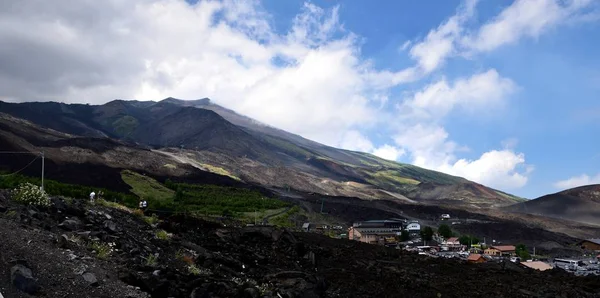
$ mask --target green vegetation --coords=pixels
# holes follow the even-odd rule
[[[227,176],[231,178],[236,180],[240,181],[242,180],[238,177],[232,174],[228,171],[220,167],[211,165],[209,164],[199,164],[203,167],[208,171],[218,175]]]
[[[423,240],[426,241],[431,241],[433,237],[434,232],[432,228],[428,226],[427,226],[423,228],[420,233]]]
[[[159,219],[157,215],[156,214],[152,214],[152,216],[143,216],[142,219],[148,223],[150,225],[157,224],[159,221]]]
[[[517,256],[521,258],[522,260],[526,260],[531,259],[531,256],[526,247],[524,244],[518,244],[515,248],[515,252]]]
[[[415,185],[419,184],[419,181],[413,179],[400,176],[398,171],[390,170],[380,171],[371,174],[372,179],[369,179],[369,182],[376,185],[385,184],[390,184],[396,186],[404,184]]]
[[[102,243],[102,242],[93,241],[89,244],[89,248],[96,252],[97,257],[101,259],[105,259],[109,257],[113,250],[111,244]]]
[[[164,240],[168,240],[172,237],[164,230],[158,230],[155,235],[157,239]]]
[[[173,197],[169,202],[169,206],[164,206],[174,210],[187,211],[205,215],[238,216],[242,213],[282,208],[288,206],[288,203],[275,199],[265,197],[257,191],[241,188],[210,185],[196,185],[180,183],[175,183],[167,180],[165,184],[168,188],[176,191]]]
[[[159,200],[168,200],[172,198],[174,194],[174,191],[164,186],[157,181],[150,177],[145,176],[128,170],[121,171],[121,177],[123,181],[132,187],[131,193],[132,192],[141,198],[151,198]]]
[[[47,193],[41,189],[41,187],[28,182],[26,182],[19,185],[12,193],[12,198],[16,201],[28,205],[42,206],[47,207],[51,205],[50,199]]]
[[[400,237],[400,241],[403,242],[408,241],[410,239],[410,235],[408,231],[406,230],[402,230],[401,233]]]
[[[158,256],[154,254],[151,254],[147,256],[149,257],[144,258],[146,259],[146,265],[152,267],[156,266],[158,263]]]
[[[263,137],[265,141],[271,144],[285,152],[293,156],[298,157],[307,158],[313,155],[312,153],[307,150],[292,143],[275,137],[271,136],[265,134]]]
[[[476,237],[468,235],[463,235],[458,238],[461,245],[466,245],[468,246],[480,243],[480,240]]]
[[[132,116],[126,115],[115,120],[112,124],[112,126],[115,132],[116,133],[120,136],[125,137],[123,136],[128,136],[135,131],[139,124],[138,120]]]
[[[270,221],[272,224],[281,227],[295,227],[295,224],[290,219],[291,216],[300,212],[301,209],[297,206],[295,206],[283,214],[273,218]]]
[[[54,196],[61,196],[81,199],[85,199],[89,198],[89,193],[93,191],[97,192],[102,190],[104,200],[112,202],[118,202],[130,207],[137,206],[138,200],[134,195],[121,193],[112,191],[102,188],[70,184],[60,182],[52,180],[44,180],[44,191],[48,194]],[[24,183],[28,182],[37,185],[41,185],[40,177],[31,177],[20,175],[0,176],[0,188],[7,189],[13,189]]]
[[[438,233],[443,237],[447,239],[453,236],[451,235],[453,234],[451,229],[448,225],[444,224],[441,224],[438,229]]]

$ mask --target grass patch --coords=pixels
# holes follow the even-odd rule
[[[157,230],[155,234],[156,238],[162,240],[169,240],[171,237],[170,233],[169,235],[165,230]]]
[[[146,262],[146,265],[152,267],[156,266],[158,263],[158,256],[154,254],[150,254],[151,255],[147,255],[149,256],[145,258]]]
[[[96,203],[102,206],[106,207],[120,210],[125,211],[131,213],[135,213],[131,209],[125,206],[118,203],[114,202],[107,201],[103,199],[98,199],[100,200],[96,200]]]
[[[258,191],[243,188],[218,186],[212,185],[197,185],[178,183],[168,181],[164,184],[171,189],[176,191],[176,195],[173,201],[173,207],[179,210],[194,213],[208,215],[233,216],[238,217],[247,212],[262,211],[266,210],[283,208],[290,205],[285,202],[276,199],[265,197]]]
[[[113,129],[116,134],[122,137],[125,137],[130,135],[138,127],[139,123],[137,119],[131,116],[127,115],[124,116],[119,118],[115,120],[112,124]]]
[[[150,177],[145,176],[128,170],[121,171],[121,177],[124,182],[131,186],[131,192],[135,194],[141,198],[151,198],[159,200],[167,200],[171,199],[174,195],[174,191],[164,186],[157,181]]]
[[[68,197],[76,199],[89,199],[89,194],[92,190],[96,192],[101,191],[104,193],[103,198],[109,201],[114,201],[132,207],[137,205],[138,199],[133,195],[111,191],[107,189],[94,187],[71,184],[64,183],[53,180],[44,180],[44,191],[51,196],[59,196]],[[30,177],[16,174],[18,175],[2,176],[0,178],[0,189],[13,189],[22,183],[28,182],[37,185],[41,185],[41,179],[38,177]]]
[[[290,220],[290,217],[295,214],[299,213],[301,209],[297,206],[295,206],[283,214],[278,216],[271,219],[270,220],[271,224],[281,227],[287,227],[291,228],[296,226],[295,223]]]
[[[218,175],[227,176],[231,178],[236,180],[240,181],[242,180],[238,177],[232,174],[228,171],[227,170],[217,166],[215,166],[208,164],[199,164],[203,167],[208,171]]]
[[[101,259],[105,259],[109,257],[113,250],[111,245],[105,243],[94,241],[93,241],[89,244],[89,248],[96,252],[97,257]]]
[[[396,184],[396,183],[401,184],[405,184],[416,185],[420,183],[420,182],[414,179],[400,176],[398,172],[393,170],[387,170],[385,171],[379,171],[371,175],[375,180],[376,181],[381,181]]]
[[[153,225],[158,223],[159,222],[159,218],[158,217],[156,214],[152,214],[152,216],[144,216],[142,217],[144,221],[150,225]]]

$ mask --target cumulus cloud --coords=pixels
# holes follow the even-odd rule
[[[463,177],[490,186],[503,189],[515,189],[525,185],[533,168],[525,163],[525,154],[515,152],[516,141],[510,139],[503,142],[504,150],[494,150],[483,153],[477,160],[459,159],[457,153],[466,149],[455,142],[449,139],[449,134],[441,124],[445,116],[458,108],[481,113],[486,109],[491,110],[504,102],[507,97],[517,89],[516,84],[506,78],[502,78],[494,69],[481,73],[475,74],[468,78],[459,79],[452,83],[448,83],[445,79],[428,85],[403,102],[398,109],[403,118],[410,119],[413,123],[400,128],[394,139],[396,144],[410,153],[411,161],[415,165]]]
[[[465,46],[475,51],[489,51],[504,45],[513,43],[524,37],[536,38],[546,31],[561,23],[582,17],[587,15],[586,10],[593,2],[592,0],[571,0],[567,1],[549,0],[518,0],[505,9],[495,18],[481,27],[478,31],[470,36],[465,37],[463,41]]]
[[[473,17],[478,0],[465,0],[456,13],[436,28],[431,30],[420,42],[414,42],[410,52],[412,58],[416,60],[421,70],[425,73],[431,72],[442,66],[449,57],[456,56],[471,56],[483,52],[487,52],[508,44],[514,43],[523,38],[537,38],[542,34],[559,25],[577,22],[586,22],[598,20],[598,10],[590,12],[589,8],[593,6],[598,7],[598,3],[591,0],[517,0],[505,8],[495,17],[478,28],[468,28],[467,24]]]
[[[133,98],[145,100],[156,100],[171,96],[188,99],[210,97],[218,103],[263,122],[330,145],[340,145],[344,133],[356,127],[367,127],[377,121],[376,110],[387,96],[386,89],[414,78],[412,70],[376,70],[360,56],[360,42],[354,34],[345,30],[339,20],[337,7],[326,10],[307,2],[295,18],[287,32],[277,33],[269,24],[270,16],[254,1],[201,1],[191,6],[183,0],[119,1],[33,1],[0,4],[0,39],[4,40],[0,52],[0,99],[15,101],[36,100],[101,103],[117,98]]]
[[[398,159],[399,158],[405,154],[404,150],[400,148],[386,144],[384,144],[384,145],[380,147],[375,149],[372,153],[377,156],[385,159],[393,161],[397,161]]]
[[[571,178],[559,181],[554,184],[554,187],[558,189],[568,189],[586,185],[595,184],[600,184],[600,173],[595,176],[590,176],[586,174],[583,174],[579,176],[571,177]]]

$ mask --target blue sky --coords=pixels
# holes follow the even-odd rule
[[[12,101],[47,100],[70,102],[104,103],[118,97],[155,101],[170,96],[186,99],[207,98],[263,122],[332,146],[373,153],[379,156],[461,176],[486,185],[529,198],[584,184],[600,183],[600,54],[600,2],[589,0],[560,0],[502,1],[498,0],[396,1],[337,1],[333,0],[295,1],[224,1],[142,0],[119,3],[97,2],[69,4],[65,2],[29,4],[25,1],[0,9],[0,19],[4,23],[0,38],[13,46],[0,48],[0,99]],[[34,61],[36,68],[10,61]]]

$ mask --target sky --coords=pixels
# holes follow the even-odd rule
[[[42,101],[101,104],[116,99],[160,100],[169,96],[184,99],[210,98],[216,103],[273,126],[331,146],[367,152],[389,159],[459,176],[530,199],[580,185],[600,183],[600,1],[588,0],[430,0],[414,1],[268,0],[260,1],[108,0],[104,1],[30,0],[0,2],[0,100],[15,102]]]

